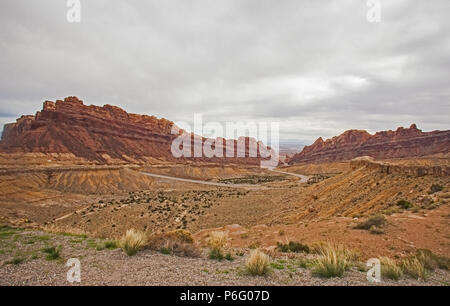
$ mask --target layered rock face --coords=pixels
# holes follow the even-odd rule
[[[325,141],[321,138],[317,139],[312,145],[304,147],[301,152],[296,154],[289,160],[289,164],[319,162],[328,162],[350,160],[357,157],[364,156],[370,156],[376,159],[383,159],[413,157],[417,157],[439,153],[446,153],[450,152],[450,130],[442,131],[422,132],[414,123],[408,128],[399,128],[395,131],[382,131],[372,135],[365,131],[359,130],[349,130],[338,136],[332,138]]]
[[[30,152],[47,153],[71,153],[76,156],[101,163],[107,163],[113,160],[117,160],[129,162],[143,162],[156,159],[166,161],[185,162],[189,160],[210,162],[229,163],[259,164],[260,158],[249,157],[248,150],[250,140],[246,137],[245,142],[246,152],[243,157],[237,157],[237,141],[231,140],[234,144],[234,156],[223,158],[218,157],[178,158],[174,157],[171,151],[172,141],[178,136],[171,133],[174,123],[165,119],[159,119],[153,116],[130,114],[116,106],[106,105],[102,107],[92,105],[88,106],[76,97],[68,97],[63,100],[51,101],[45,101],[42,111],[37,112],[35,116],[23,116],[14,123],[5,125],[0,144],[0,152],[11,153],[26,153]],[[227,141],[223,140],[223,150],[226,151]],[[199,137],[204,144],[207,139]],[[194,149],[194,144],[192,140],[192,153]]]

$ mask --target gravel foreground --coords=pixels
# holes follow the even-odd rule
[[[374,285],[366,280],[366,272],[360,272],[355,268],[345,273],[344,277],[327,279],[312,276],[309,269],[301,268],[289,259],[279,260],[284,264],[282,269],[274,268],[268,276],[262,277],[249,276],[244,272],[245,256],[236,256],[233,261],[217,261],[204,258],[188,258],[162,254],[148,250],[143,251],[132,257],[127,256],[121,249],[103,249],[99,246],[105,241],[79,236],[52,234],[42,232],[13,230],[8,232],[1,232],[0,241],[0,286],[31,285],[119,285],[123,286],[134,285],[156,286],[161,285],[190,286],[197,285],[203,286],[228,285],[232,286],[255,285],[331,286],[357,286]],[[380,285],[432,286],[449,285],[449,271],[437,270],[426,281],[404,278],[397,282],[390,280],[384,279]],[[65,266],[66,262],[70,258],[76,258],[80,260],[81,266],[81,283],[71,283],[67,281],[67,273],[71,267]],[[45,246],[61,246],[61,258],[54,260],[47,260],[42,250]],[[20,259],[13,263],[12,259]]]

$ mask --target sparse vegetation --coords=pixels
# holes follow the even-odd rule
[[[419,278],[424,279],[428,278],[427,277],[427,272],[423,263],[415,256],[409,258],[407,258],[402,261],[402,267],[405,273],[409,275],[414,278],[419,279]]]
[[[225,259],[229,261],[233,261],[234,259],[231,253],[227,253],[225,256]]]
[[[450,258],[442,256],[437,255],[433,253],[429,250],[424,249],[420,249],[416,252],[416,256],[418,260],[422,262],[425,268],[432,271],[436,269],[437,268],[446,270],[450,270]]]
[[[224,259],[224,256],[221,250],[217,249],[211,249],[208,256],[209,259],[216,260],[220,261]]]
[[[193,240],[192,235],[189,231],[181,229],[176,230],[168,232],[154,235],[149,238],[148,248],[156,250],[164,254],[171,254],[179,256],[192,257],[196,257],[200,256],[200,250],[193,244]]]
[[[374,225],[370,227],[369,232],[372,234],[384,234],[385,232],[385,228],[383,227],[379,227]]]
[[[117,241],[113,240],[109,240],[104,242],[104,246],[106,249],[110,249],[110,250],[118,248],[118,244]]]
[[[42,250],[46,255],[46,260],[55,260],[60,258],[60,247],[51,246],[43,249]]]
[[[275,248],[281,252],[292,252],[297,253],[301,252],[308,253],[310,252],[310,249],[308,245],[297,242],[291,241],[289,243],[285,244],[283,244],[279,242],[277,242],[277,247]]]
[[[360,223],[355,226],[355,229],[361,229],[368,230],[373,234],[380,234],[384,233],[387,222],[387,221],[384,215],[379,214],[374,216],[369,217],[366,221]]]
[[[329,175],[319,174],[312,174],[314,175],[310,176],[307,182],[307,184],[311,184],[310,185],[318,183],[331,177]]]
[[[226,179],[221,179],[218,181],[219,183],[230,184],[258,184],[272,182],[277,181],[281,181],[286,180],[287,177],[283,175],[276,176],[258,175],[250,175],[242,177]]]
[[[223,252],[223,248],[227,245],[228,241],[228,234],[225,232],[219,231],[215,231],[210,233],[207,241],[210,251],[209,258],[212,259],[222,260],[224,257]]]
[[[401,267],[397,265],[395,261],[387,257],[382,257],[380,258],[381,268],[381,273],[382,277],[385,277],[396,281],[400,279],[403,275],[403,273]]]
[[[166,247],[161,247],[160,249],[160,253],[167,255],[169,255],[173,252],[172,251],[170,248]]]
[[[313,271],[313,275],[321,277],[329,278],[334,277],[339,277],[343,276],[344,272],[350,268],[352,263],[356,256],[353,252],[346,249],[341,246],[335,246],[329,243],[323,243],[315,246],[315,252],[319,254],[319,258],[315,260]]]
[[[283,263],[277,262],[272,262],[270,265],[271,267],[275,269],[282,270],[285,268]]]
[[[312,268],[314,265],[314,260],[305,258],[302,258],[297,261],[298,266],[305,269],[310,268]]]
[[[14,258],[10,260],[5,262],[5,264],[10,264],[17,265],[23,263],[25,260],[25,258],[21,257],[14,257]]]
[[[0,239],[7,238],[17,233],[21,229],[13,228],[5,225],[1,225],[3,226],[0,226]]]
[[[394,206],[390,207],[384,210],[382,213],[389,216],[395,213],[397,213],[401,212],[401,209],[397,206]]]
[[[147,237],[145,233],[134,229],[129,229],[131,230],[127,230],[126,234],[120,239],[119,244],[119,245],[124,251],[128,256],[132,256],[136,254],[138,251],[144,249],[147,244]]]
[[[402,200],[397,201],[397,206],[398,206],[403,209],[409,209],[413,207],[412,203],[406,200],[402,199]]]
[[[270,261],[269,256],[257,249],[251,251],[249,256],[246,262],[246,271],[251,275],[255,276],[259,276],[266,275],[269,271],[270,265]]]
[[[442,185],[438,184],[432,184],[431,188],[430,186],[430,191],[429,193],[431,194],[442,191],[444,189]]]
[[[118,248],[118,244],[117,241],[113,240],[109,240],[99,243],[95,243],[96,245],[96,249],[99,251],[106,249],[112,250]]]

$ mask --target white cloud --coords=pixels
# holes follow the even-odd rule
[[[450,0],[382,0],[382,23],[373,24],[366,21],[367,1],[353,0],[327,1],[287,0],[276,2],[269,0],[231,0],[225,1],[193,0],[188,3],[183,0],[135,0],[131,2],[95,0],[82,1],[82,19],[80,24],[67,24],[65,2],[57,0],[1,0],[0,8],[0,114],[34,114],[46,99],[54,100],[75,94],[89,104],[114,104],[132,112],[150,114],[176,121],[192,121],[194,112],[202,112],[206,121],[271,120],[280,122],[281,138],[313,140],[319,136],[333,136],[348,128],[376,130],[387,129],[416,122],[423,129],[448,129],[450,52],[450,23],[448,16]]]

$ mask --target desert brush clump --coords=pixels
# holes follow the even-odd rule
[[[96,247],[97,250],[100,251],[106,249],[111,250],[115,249],[119,247],[117,241],[113,240],[108,240],[97,244]]]
[[[289,242],[285,244],[278,242],[277,243],[276,249],[281,252],[285,253],[290,252],[297,253],[301,252],[305,253],[309,253],[310,251],[310,249],[308,245],[293,241],[289,241]]]
[[[228,235],[226,232],[220,231],[214,231],[210,233],[209,234],[209,238],[208,236],[207,243],[210,250],[209,257],[211,259],[213,259],[222,260],[224,257],[223,253],[223,249],[227,246],[228,240]]]
[[[394,280],[398,280],[403,276],[403,272],[400,266],[393,260],[387,257],[381,257],[380,259],[381,269],[381,273],[382,277],[385,277]]]
[[[314,252],[320,256],[315,260],[313,270],[313,275],[321,277],[329,278],[334,277],[339,277],[343,276],[344,272],[350,268],[355,260],[358,258],[358,255],[353,251],[347,249],[342,246],[334,245],[330,243],[322,243],[314,245]]]
[[[441,269],[446,270],[450,270],[450,258],[443,256],[438,255],[433,253],[432,251],[425,249],[419,249],[416,253],[416,257],[419,261],[423,263],[424,267],[428,270],[432,271],[438,268]]]
[[[134,255],[140,250],[144,249],[147,245],[147,236],[144,232],[133,229],[128,229],[125,234],[119,241],[119,245],[129,257]]]
[[[405,274],[417,279],[422,279],[426,280],[430,272],[436,269],[443,269],[448,271],[450,268],[450,258],[449,258],[435,254],[431,251],[426,249],[418,249],[415,255],[409,257],[402,260],[401,266]]]
[[[397,206],[398,206],[403,209],[409,209],[413,207],[413,205],[410,201],[402,199],[402,200],[397,201]]]
[[[10,260],[5,262],[5,264],[9,264],[16,265],[23,263],[25,260],[25,258],[21,257],[14,257],[14,258]]]
[[[270,270],[270,257],[258,249],[255,249],[250,252],[249,256],[246,261],[245,268],[248,274],[252,275],[253,276],[259,276],[266,275]]]
[[[45,248],[41,250],[46,254],[46,260],[55,260],[60,258],[60,252],[61,248],[59,247],[50,246]]]
[[[104,242],[104,248],[111,250],[114,249],[118,248],[118,244],[117,241],[113,240],[108,240]]]
[[[182,229],[178,229],[170,232],[155,234],[150,236],[148,246],[150,249],[158,251],[163,254],[168,255],[172,255],[188,257],[199,257],[201,252],[194,244],[194,240],[191,233],[189,231]]]
[[[353,228],[357,229],[361,229],[368,230],[373,234],[380,234],[384,233],[385,228],[387,224],[387,221],[384,215],[379,214],[370,217],[365,221],[358,224]]]
[[[425,266],[416,256],[412,256],[412,257],[407,258],[402,261],[402,268],[405,273],[414,278],[419,279],[424,279],[424,281],[427,277],[427,272]]]
[[[429,193],[431,194],[442,191],[444,189],[442,185],[438,184],[432,184],[432,187],[431,185]]]

